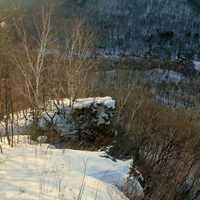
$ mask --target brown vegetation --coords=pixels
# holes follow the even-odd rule
[[[58,36],[54,23],[59,20],[54,16],[54,7],[48,6],[41,9],[35,8],[32,11],[35,16],[27,17],[27,12],[14,12],[12,17],[5,21],[6,26],[0,26],[0,119],[6,123],[5,132],[7,136],[8,142],[12,145],[9,135],[13,135],[13,131],[9,132],[8,126],[12,126],[14,118],[13,117],[14,112],[27,108],[31,109],[32,117],[34,121],[32,134],[38,135],[37,121],[40,116],[41,112],[45,111],[46,102],[51,99],[60,99],[67,97],[71,100],[71,105],[77,97],[98,95],[96,96],[106,95],[113,96],[117,101],[117,110],[114,127],[116,138],[112,141],[114,133],[113,131],[109,137],[105,138],[102,136],[97,139],[96,143],[106,145],[113,143],[113,147],[109,152],[114,156],[122,158],[133,158],[133,164],[132,169],[137,168],[141,171],[146,180],[145,193],[150,199],[175,200],[180,198],[176,191],[177,185],[183,181],[186,176],[191,175],[197,176],[200,156],[200,136],[199,117],[192,112],[188,113],[183,109],[174,109],[156,104],[147,88],[143,86],[137,86],[132,83],[123,84],[123,80],[118,76],[112,86],[106,87],[106,83],[102,83],[101,87],[97,87],[100,75],[94,72],[104,71],[105,68],[130,68],[131,65],[135,69],[150,69],[154,66],[181,71],[183,64],[167,61],[161,61],[154,59],[124,58],[116,59],[92,58],[88,56],[94,49],[94,36],[89,27],[84,21],[75,19],[67,29],[63,20],[58,29],[63,31],[65,37],[62,44],[56,39]],[[49,131],[50,139],[56,140],[55,131]],[[0,16],[0,22],[6,18]]]
[[[167,200],[178,199],[181,194],[177,194],[176,188],[188,175],[192,175],[196,177],[198,171],[196,166],[199,166],[200,139],[198,121],[194,118],[192,112],[188,113],[183,109],[172,109],[156,104],[155,102],[144,88],[134,88],[129,96],[129,91],[121,91],[120,94],[121,98],[124,97],[122,101],[124,103],[118,113],[120,117],[117,124],[119,126],[117,141],[111,150],[111,154],[120,158],[133,157],[133,162],[132,169],[130,172],[131,177],[135,169],[138,169],[143,175],[146,181],[145,184],[145,195],[150,199],[154,198]]]

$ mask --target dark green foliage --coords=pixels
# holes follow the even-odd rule
[[[86,108],[78,109],[74,109],[73,113],[72,115],[76,125],[78,134],[79,134],[79,140],[87,145],[93,145],[98,147],[108,145],[112,142],[112,139],[114,135],[114,129],[112,119],[113,121],[113,110],[105,107],[102,105],[93,105],[93,103],[90,107]],[[99,110],[104,109],[103,113],[106,113],[105,123],[100,123],[99,125],[99,118],[102,112]]]

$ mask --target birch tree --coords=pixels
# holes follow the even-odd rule
[[[82,96],[80,95],[85,95],[88,88],[87,82],[89,73],[92,68],[94,67],[93,64],[91,57],[94,49],[94,33],[90,30],[89,26],[79,19],[74,19],[76,20],[72,20],[73,25],[71,26],[70,31],[67,29],[65,41],[65,47],[63,59],[64,63],[64,69],[66,77],[67,85],[67,95],[70,99],[72,105],[76,98]]]
[[[52,37],[52,17],[54,9],[54,4],[43,5],[39,10],[36,10],[35,17],[32,18],[31,21],[28,21],[28,26],[26,22],[27,19],[23,16],[14,21],[14,25],[16,30],[18,42],[18,48],[13,51],[12,59],[15,64],[21,73],[24,81],[24,84],[22,92],[24,96],[28,101],[31,108],[31,112],[33,120],[33,127],[34,133],[37,128],[39,118],[41,110],[41,102],[42,90],[43,86],[42,83],[43,75],[45,72],[47,65],[48,56],[48,52],[52,43],[53,38]],[[29,24],[33,25],[30,29]]]

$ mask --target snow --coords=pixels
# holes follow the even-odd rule
[[[31,123],[32,119],[31,118],[31,110],[29,109],[25,110],[23,110],[16,113],[14,113],[13,117],[13,132],[16,133],[21,133],[26,132],[26,131],[28,127]],[[3,133],[5,132],[5,123],[3,119],[1,122],[0,120],[0,132]],[[12,128],[10,123],[9,124],[9,131],[10,133]],[[12,119],[12,116],[10,115],[9,123],[10,121],[11,123]]]
[[[47,136],[41,136],[37,137],[37,140],[40,144],[43,143],[47,142],[48,138]]]
[[[105,152],[98,152],[82,151],[67,149],[60,150],[51,145],[41,143],[47,139],[43,136],[38,137],[38,144],[30,144],[30,137],[18,135],[14,137],[14,149],[5,144],[5,138],[2,138],[4,142],[0,144],[3,148],[3,154],[0,154],[0,200],[82,200],[123,200],[128,199],[116,188],[123,186],[127,180],[129,168],[132,160],[124,161],[116,160],[114,161],[107,156]],[[46,111],[42,113],[42,119],[40,123],[43,127],[45,120],[52,120],[64,129],[68,131],[74,126],[70,118],[71,107],[69,99],[64,99],[59,102],[52,100],[48,102]],[[115,101],[110,97],[97,97],[95,98],[77,99],[73,105],[74,109],[88,108],[92,105],[96,106],[102,103],[106,108],[115,109]],[[30,109],[14,114],[14,133],[20,133],[25,131],[32,121]],[[107,123],[106,120],[108,117],[106,113],[100,112],[99,118],[99,123]],[[4,123],[2,120],[0,131],[4,132]],[[142,191],[140,184],[136,182],[137,187]]]
[[[115,109],[115,99],[114,101],[112,97],[106,96],[108,97],[98,97],[80,98],[76,99],[73,103],[73,107],[74,109],[78,109],[87,108],[91,106],[91,104],[102,104],[106,107]],[[59,105],[63,105],[65,107],[69,107],[71,102],[70,99],[66,98],[65,98],[60,101],[50,100],[48,101],[48,105],[49,109],[54,110],[55,108],[55,103]]]
[[[68,149],[58,150],[59,149],[48,148],[48,145],[41,145],[20,144],[13,148],[3,145],[3,154],[0,154],[0,200],[39,200],[37,199],[45,200],[76,200],[80,199],[89,200],[113,200],[111,199],[120,200],[126,199],[122,193],[114,185],[122,185],[125,181],[127,177],[129,166],[132,161],[120,161],[118,160],[115,162],[110,159],[105,157],[105,152],[100,152],[78,151]],[[83,198],[79,198],[81,193]]]
[[[68,99],[63,99],[63,100],[59,102],[52,100],[49,101],[47,107],[46,111],[43,112],[40,120],[39,125],[42,129],[46,129],[47,126],[48,128],[48,124],[52,125],[53,124],[55,129],[63,136],[66,135],[73,135],[77,133],[74,120],[72,117],[72,111],[77,110],[85,108],[90,108],[92,105],[92,109],[94,108],[97,112],[97,120],[98,120],[97,124],[99,125],[106,124],[106,125],[110,124],[110,119],[112,116],[112,110],[114,110],[115,106],[115,100],[112,99],[112,97],[94,97],[96,98],[91,97],[91,98],[76,99],[76,101],[72,103],[72,107],[70,107],[70,100]]]
[[[115,100],[112,99],[112,97],[94,97],[96,98],[92,98],[78,99],[76,100],[73,107],[76,109],[80,109],[90,107],[92,103],[93,104],[102,104],[108,108],[110,108],[114,109],[115,107]]]
[[[181,73],[170,70],[156,69],[151,69],[153,70],[149,70],[144,73],[146,79],[156,83],[166,82],[171,83],[178,83],[184,79],[185,78]]]
[[[70,117],[71,108],[70,105],[70,99],[66,98],[59,101],[53,100],[49,100],[47,103],[45,110],[42,114],[41,116],[40,124],[39,124],[41,128],[45,128],[47,125],[47,123],[51,123],[53,122],[61,133],[65,134],[70,133],[73,131],[73,123]],[[91,98],[87,98],[77,99],[73,104],[73,108],[76,109],[88,108],[89,107],[93,104],[94,105],[102,104],[106,107],[114,110],[116,102],[111,98],[113,97],[89,97]],[[28,110],[21,111],[14,114],[14,122],[13,126],[14,130],[14,134],[22,134],[27,131],[32,122],[31,113],[31,109],[26,109]],[[0,121],[0,129],[1,133],[5,133],[5,125],[4,121]],[[100,115],[100,122],[99,124],[103,123],[102,119],[103,115],[102,114],[102,118]],[[10,133],[12,128],[10,124],[9,123],[9,131]],[[59,114],[58,112],[57,114],[58,110],[59,108]]]
[[[0,28],[6,28],[7,24],[5,21],[2,21],[0,24]]]
[[[196,60],[193,60],[193,63],[195,70],[200,71],[200,61]]]

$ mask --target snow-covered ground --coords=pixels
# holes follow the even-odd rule
[[[148,70],[144,72],[144,79],[150,81],[151,81],[155,83],[163,83],[161,82],[170,83],[178,83],[186,78],[181,74],[181,73],[170,70],[156,69],[151,69],[153,70]]]
[[[193,64],[196,71],[200,71],[200,61],[198,60],[193,60]]]
[[[0,200],[123,200],[128,199],[116,188],[123,186],[127,179],[129,169],[131,161],[122,161],[118,160],[114,161],[109,158],[108,157],[105,152],[99,152],[80,151],[68,149],[59,150],[45,144],[29,144],[29,140],[27,136],[17,135],[25,131],[27,127],[31,125],[31,114],[29,109],[27,112],[23,111],[19,112],[14,115],[14,132],[16,136],[14,136],[14,149],[5,144],[6,138],[3,138],[4,142],[0,143],[3,148],[3,154],[0,154]],[[41,114],[42,118],[50,119],[53,115],[54,117],[55,123],[66,123],[62,127],[69,132],[71,123],[70,116],[71,108],[69,99],[65,99],[61,102],[49,101],[45,111]],[[115,101],[110,97],[104,97],[102,98],[96,98],[78,99],[74,102],[73,107],[75,109],[87,108],[91,106],[95,106],[102,103],[109,110],[115,109]],[[135,191],[143,196],[143,190],[136,178],[134,182]],[[0,130],[3,134],[4,128],[4,122],[0,122],[1,126]],[[100,109],[100,114],[104,113],[104,109]],[[46,120],[41,120],[42,125]]]
[[[13,128],[13,132],[16,133],[26,133],[27,127],[29,127],[32,122],[31,114],[31,110],[29,109],[25,110],[22,110],[18,112],[14,113],[13,118],[13,127],[11,125],[12,119],[12,114],[11,116],[10,114],[8,127],[10,134],[12,129]],[[0,121],[0,130],[1,134],[5,133],[5,120],[1,120],[3,121]],[[5,117],[6,119],[6,116]]]
[[[55,100],[49,100],[46,105],[45,108],[41,107],[41,115],[40,124],[41,128],[42,128],[46,127],[48,122],[54,123],[59,132],[61,132],[64,134],[69,133],[72,129],[73,131],[73,126],[72,122],[70,118],[70,113],[72,109],[71,104],[69,99],[66,98],[59,101]],[[22,134],[26,133],[32,122],[32,117],[30,108],[16,113],[14,114],[13,127],[11,125],[12,119],[11,121],[12,116],[10,116],[9,124],[8,128],[10,133],[13,128],[14,134]],[[73,109],[78,109],[87,108],[91,106],[92,104],[95,106],[99,104],[101,104],[110,109],[114,109],[116,104],[115,100],[110,97],[90,97],[92,98],[88,98],[76,99],[76,100],[73,104]],[[4,121],[0,121],[0,131],[1,133],[5,133],[5,123]],[[102,114],[100,117],[100,121],[102,121]],[[50,121],[53,120],[53,122]]]
[[[0,154],[0,200],[67,200],[122,200],[127,198],[114,186],[116,185],[122,185],[125,181],[127,177],[130,161],[120,161],[118,160],[115,162],[108,158],[106,158],[104,152],[98,152],[78,151],[66,149],[67,150],[61,150],[50,148],[46,145],[31,145],[26,143],[24,144],[16,145],[13,149],[3,144],[3,154]]]

